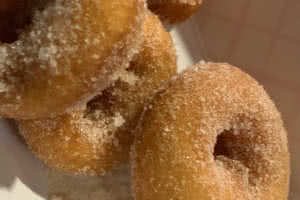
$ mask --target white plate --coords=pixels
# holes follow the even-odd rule
[[[17,135],[17,131],[14,124],[10,121],[6,120],[1,120],[0,123],[0,200],[43,200],[47,193],[47,180],[46,171],[38,160],[34,158],[32,154],[28,151],[25,145],[22,140],[22,138]]]

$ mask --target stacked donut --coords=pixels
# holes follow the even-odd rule
[[[177,75],[176,53],[172,38],[162,25],[160,19],[173,23],[182,21],[192,15],[201,6],[202,0],[182,1],[178,0],[162,1],[149,0],[149,11],[144,0],[37,0],[20,4],[15,1],[0,3],[0,14],[11,13],[17,8],[27,12],[19,12],[18,16],[11,14],[4,15],[14,22],[10,27],[15,36],[6,33],[0,34],[0,116],[17,120],[20,132],[32,152],[50,168],[77,175],[95,175],[100,176],[131,161],[133,185],[133,192],[137,200],[167,199],[193,200],[226,199],[230,200],[241,199],[265,199],[280,200],[287,199],[289,182],[289,155],[287,145],[287,136],[279,112],[262,87],[251,77],[237,68],[227,64],[201,62]],[[0,28],[8,26],[0,21]]]

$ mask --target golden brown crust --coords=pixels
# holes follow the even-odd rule
[[[161,85],[166,80],[176,74],[176,57],[171,36],[165,30],[157,17],[149,13],[144,24],[143,32],[145,40],[143,44],[142,52],[136,58],[127,71],[125,70],[116,75],[117,80],[114,85],[104,91],[98,96],[88,103],[86,109],[72,112],[56,118],[45,120],[34,120],[20,121],[20,130],[32,151],[43,161],[49,166],[53,168],[69,172],[93,175],[94,174],[102,174],[123,163],[128,162],[130,148],[133,138],[132,133],[147,101]]]
[[[104,0],[100,1],[90,0],[52,0],[43,3],[44,9],[37,9],[32,20],[32,24],[25,29],[17,41],[11,44],[0,43],[0,116],[24,119],[50,117],[63,113],[75,104],[85,103],[98,92],[104,89],[112,82],[111,77],[114,73],[127,67],[141,42],[141,26],[144,19],[145,5],[143,0],[129,0],[125,1],[113,0]]]
[[[200,7],[202,3],[202,0],[148,0],[148,5],[150,10],[156,14],[160,16],[161,19],[170,23],[176,23],[181,22],[185,20],[194,14]]]
[[[166,89],[158,93],[145,113],[134,144],[132,153],[133,163],[134,191],[137,200],[148,200],[152,199],[159,200],[173,199],[188,200],[208,200],[212,199],[219,200],[271,200],[287,200],[289,180],[289,155],[287,145],[287,136],[280,115],[275,106],[263,89],[254,79],[238,69],[227,64],[202,63],[182,73],[169,83]]]

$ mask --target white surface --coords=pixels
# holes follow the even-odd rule
[[[45,198],[41,197],[46,195],[47,189],[46,171],[36,159],[29,153],[20,137],[16,134],[17,132],[14,125],[9,121],[5,120],[1,120],[0,123],[0,200],[41,200]]]
[[[18,135],[16,128],[11,122],[2,119],[0,122],[0,200],[46,200],[47,192],[47,171],[38,160],[34,158],[32,154],[28,150],[22,140]],[[167,27],[170,30],[175,41],[175,45],[177,50],[179,70],[180,71],[185,67],[190,65],[202,59],[203,51],[201,37],[197,24],[197,15],[187,22],[176,27],[176,30],[171,27]]]

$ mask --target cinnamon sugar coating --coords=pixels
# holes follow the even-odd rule
[[[198,10],[201,5],[203,0],[148,0],[148,5],[150,10],[154,12],[155,14],[159,15],[161,19],[170,23],[176,23],[181,22],[185,20],[194,14]]]
[[[141,26],[144,19],[145,7],[144,0],[128,0],[124,1],[114,0],[51,0],[47,1],[39,0],[41,4],[35,11],[30,25],[26,26],[15,42],[11,43],[0,43],[0,116],[21,119],[28,119],[48,117],[63,113],[72,106],[85,103],[98,92],[106,88],[112,81],[113,73],[126,68],[133,57],[137,52],[141,42]]]
[[[151,199],[160,200],[172,199],[187,200],[287,200],[290,173],[289,164],[289,154],[287,146],[287,135],[281,117],[274,104],[261,86],[251,77],[237,68],[228,64],[206,63],[200,63],[184,72],[169,82],[165,89],[156,95],[152,103],[145,112],[134,143],[132,151],[133,166],[132,168],[134,184],[133,189],[136,200],[147,200]]]
[[[20,131],[24,137],[30,149],[48,166],[52,168],[73,173],[91,175],[98,174],[103,174],[113,168],[118,167],[123,163],[127,163],[129,159],[130,146],[133,140],[133,131],[147,101],[163,83],[176,73],[176,57],[171,36],[165,30],[157,17],[148,13],[143,26],[143,32],[144,42],[142,46],[142,50],[130,65],[129,69],[121,71],[114,78],[116,82],[88,103],[86,107],[58,117],[44,120],[27,120],[19,122]]]

